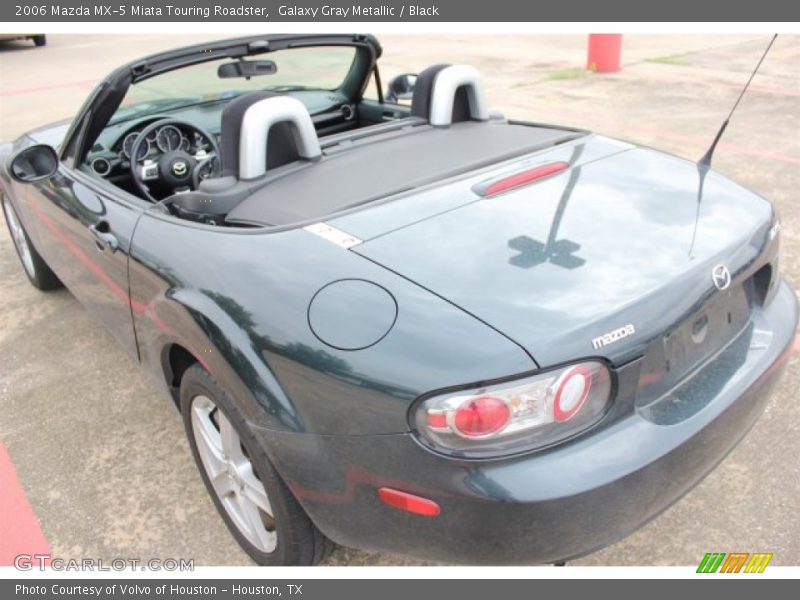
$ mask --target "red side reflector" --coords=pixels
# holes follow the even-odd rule
[[[431,500],[387,487],[383,487],[378,489],[378,494],[381,501],[392,507],[412,513],[427,516],[436,516],[440,514],[440,508],[438,504]]]
[[[479,194],[485,197],[497,195],[515,188],[523,186],[565,170],[570,166],[565,162],[555,162],[517,173],[491,183]]]

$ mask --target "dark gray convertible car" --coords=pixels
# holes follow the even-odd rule
[[[795,296],[778,271],[779,222],[770,202],[697,163],[578,129],[511,120],[487,108],[479,74],[467,65],[439,65],[394,79],[384,97],[377,64],[382,49],[375,38],[362,35],[281,35],[221,41],[162,53],[120,67],[97,86],[73,121],[39,128],[0,148],[0,188],[5,216],[25,272],[42,291],[65,285],[144,367],[166,386],[179,408],[203,479],[230,531],[253,559],[262,564],[314,564],[336,544],[448,561],[503,564],[559,562],[593,551],[632,532],[679,499],[721,461],[756,421],[787,360],[799,316]],[[410,107],[389,101],[409,96]]]

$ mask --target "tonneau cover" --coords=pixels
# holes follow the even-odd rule
[[[462,122],[445,129],[426,125],[411,127],[404,135],[362,140],[343,148],[342,144],[329,148],[321,160],[292,171],[265,186],[243,201],[230,212],[226,221],[233,224],[285,225],[321,217],[340,210],[394,194],[409,189],[571,140],[586,133],[553,128],[492,122]]]

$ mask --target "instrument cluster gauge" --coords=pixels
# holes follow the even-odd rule
[[[163,152],[169,152],[181,148],[185,139],[181,132],[177,127],[170,125],[166,125],[159,129],[156,138],[156,143],[159,149]]]
[[[140,132],[133,131],[126,135],[123,141],[122,148],[122,153],[128,160],[132,160],[131,153],[134,144]],[[147,157],[150,151],[150,142],[146,139],[140,146],[136,160],[140,161]]]

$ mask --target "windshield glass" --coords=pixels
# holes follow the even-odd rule
[[[272,73],[250,77],[220,78],[217,72],[220,65],[238,62],[230,59],[216,60],[177,69],[145,80],[130,86],[122,103],[112,118],[109,124],[192,105],[228,100],[246,92],[264,90],[280,92],[306,89],[333,90],[341,86],[353,63],[355,55],[355,48],[346,46],[317,47],[312,47],[281,50],[247,58],[248,61],[272,61],[276,68]]]

